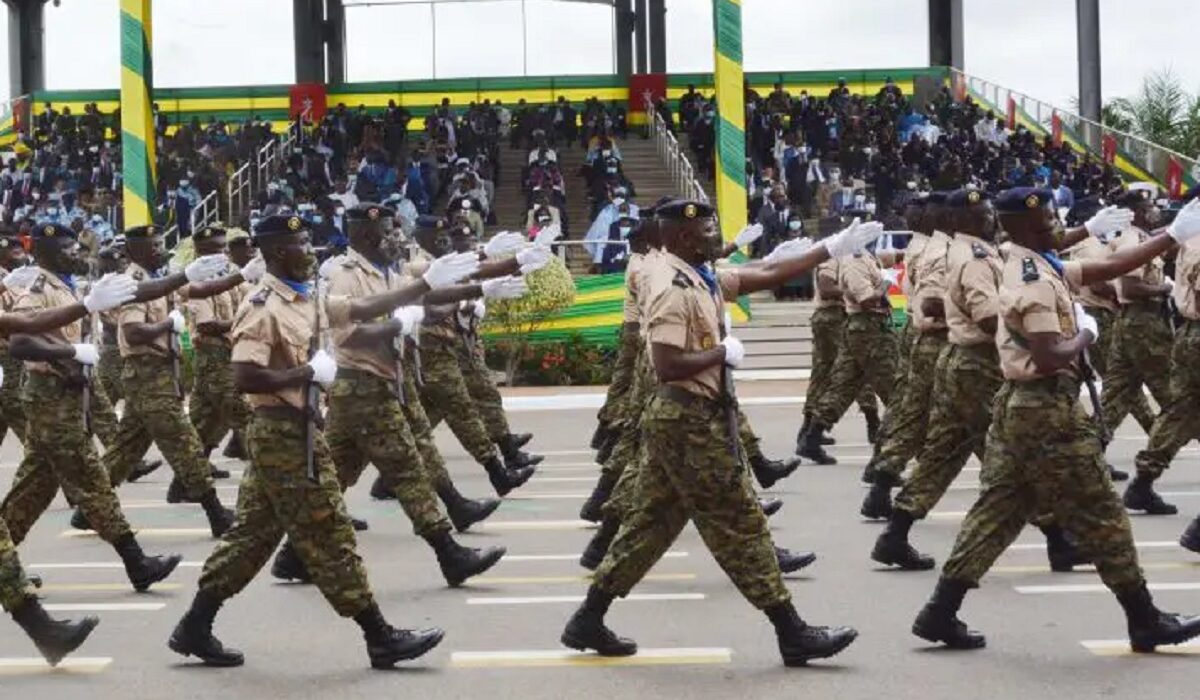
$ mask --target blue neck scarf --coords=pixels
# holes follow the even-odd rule
[[[294,291],[307,299],[309,295],[309,286],[307,282],[301,282],[292,280],[285,278],[280,278],[281,283],[282,282]]]
[[[715,296],[718,291],[718,283],[715,271],[707,264],[693,266],[693,268],[706,284],[711,294]]]
[[[1040,255],[1056,272],[1060,277],[1064,277],[1064,269],[1063,262],[1053,251],[1041,252]]]
[[[74,276],[70,274],[57,274],[57,276],[63,283],[67,285],[72,292],[76,290]]]

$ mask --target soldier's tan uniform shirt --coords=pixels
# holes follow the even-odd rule
[[[645,255],[642,263],[638,270],[638,275],[634,283],[638,291],[638,296],[636,309],[642,343],[646,342],[648,331],[646,320],[649,312],[648,305],[648,280],[658,267],[665,264],[665,253],[659,249],[651,248]]]
[[[1197,297],[1200,292],[1200,240],[1195,239],[1180,247],[1176,262],[1175,275],[1176,285],[1173,294],[1178,309],[1181,315],[1190,320],[1200,320],[1200,301]]]
[[[312,299],[297,292],[273,275],[265,273],[257,290],[239,308],[231,333],[233,344],[231,361],[252,364],[274,370],[285,370],[308,364],[309,348],[317,320],[318,304]],[[305,406],[305,387],[294,387],[271,394],[247,394],[247,399],[252,408],[280,406],[287,406],[303,410]],[[327,327],[326,320],[322,317],[321,326]]]
[[[15,313],[44,311],[78,303],[79,299],[74,291],[54,273],[39,267],[40,274],[28,288],[15,291],[11,310]],[[32,336],[53,343],[77,344],[82,342],[83,319],[61,327]],[[62,377],[67,375],[54,363],[25,361],[26,371],[51,374]],[[61,364],[78,366],[73,360],[68,360]]]
[[[155,324],[167,320],[170,305],[166,296],[149,301],[124,305],[117,310],[118,330],[118,343],[121,356],[151,355],[165,357],[170,354],[169,337],[170,333],[163,333],[153,339],[151,343],[140,345],[131,345],[126,339],[126,328],[128,324],[139,323]],[[139,283],[153,278],[150,273],[132,261],[125,272]]]
[[[360,346],[349,346],[347,342],[357,326],[349,317],[353,300],[388,292],[410,283],[412,278],[402,279],[400,274],[394,270],[382,271],[364,256],[351,248],[332,270],[327,281],[326,310],[329,318],[332,341],[338,366],[367,372],[388,380],[394,381],[396,377],[396,362],[392,344],[371,348]],[[367,322],[384,322],[390,319],[389,314]]]
[[[1089,235],[1089,236],[1066,251],[1067,256],[1073,261],[1103,260],[1112,254],[1112,249],[1107,245]],[[1094,292],[1090,286],[1083,286],[1078,293],[1078,301],[1086,307],[1104,309],[1115,313],[1119,308],[1117,302],[1112,298],[1103,296]],[[1115,283],[1109,282],[1101,283],[1115,293],[1116,288]]]
[[[1065,338],[1073,338],[1077,332],[1074,315],[1072,291],[1081,287],[1083,266],[1077,261],[1065,261],[1062,276],[1039,254],[1025,247],[1013,244],[1004,266],[1000,297],[1000,317],[996,340],[1003,374],[1007,380],[1025,381],[1048,376],[1036,370],[1025,338],[1034,333],[1056,333]],[[1078,367],[1074,362],[1070,368],[1059,370],[1059,374],[1078,375]]]
[[[826,296],[821,289],[821,285],[832,286],[840,288],[840,262],[838,258],[830,258],[818,265],[815,269],[814,300],[817,307],[839,307],[843,305],[843,296],[839,294]]]
[[[625,272],[625,294],[623,302],[623,324],[639,323],[638,298],[640,286],[639,276],[645,265],[645,255],[640,253],[630,253]]]
[[[999,318],[999,290],[1003,273],[1003,262],[996,248],[991,244],[975,237],[959,232],[949,245],[946,257],[946,278],[947,288],[944,298],[949,342],[961,346],[968,346],[995,342],[994,336],[984,331],[978,324],[982,320],[991,317]]]
[[[941,231],[935,231],[921,251],[917,262],[907,269],[915,269],[915,278],[912,283],[915,299],[909,296],[913,317],[914,327],[921,331],[930,331],[947,328],[946,320],[925,316],[921,309],[921,303],[928,298],[943,299],[946,291],[946,257],[952,238]]]
[[[908,245],[904,250],[905,256],[904,261],[905,265],[904,276],[901,289],[906,298],[906,310],[910,317],[915,313],[913,302],[915,293],[915,271],[921,257],[929,241],[929,235],[922,233],[914,232]]]
[[[189,287],[186,286],[180,290],[180,294],[186,301],[184,302],[185,314],[193,344],[204,344],[231,347],[231,342],[228,333],[217,336],[201,334],[198,329],[201,324],[213,322],[232,321],[242,298],[238,294],[238,287],[204,299],[190,299],[187,294]]]
[[[879,299],[886,295],[888,285],[882,274],[883,267],[890,267],[896,260],[889,254],[885,254],[882,259],[868,252],[864,252],[842,259],[839,268],[839,285],[843,291],[843,301],[848,314],[868,313],[886,315],[891,313],[890,306],[886,304],[865,310],[861,304],[871,299]]]
[[[16,290],[11,290],[7,289],[2,293],[0,293],[0,312],[7,313],[12,311],[17,297]],[[8,334],[0,333],[0,351],[8,350],[9,342]],[[0,278],[7,275],[11,270],[0,268]]]
[[[737,298],[739,286],[738,272],[731,270],[717,271],[718,294],[714,295],[693,267],[669,252],[663,252],[659,263],[649,270],[646,280],[647,316],[644,322],[649,343],[659,343],[693,353],[712,349],[720,343],[724,311],[723,301],[733,301]],[[721,395],[721,365],[714,365],[687,379],[674,381],[669,384],[706,398],[715,399]]]
[[[1116,280],[1118,299],[1121,304],[1148,301],[1144,299],[1130,299],[1125,294],[1126,279],[1132,279],[1141,280],[1144,284],[1153,285],[1163,284],[1165,276],[1164,269],[1165,263],[1160,255],[1136,270]],[[1149,238],[1149,234],[1134,225],[1120,233],[1112,244],[1113,252],[1133,247]]]

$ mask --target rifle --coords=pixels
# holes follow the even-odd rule
[[[1088,351],[1085,347],[1080,357],[1081,373],[1088,392],[1093,411],[1092,417],[1097,427],[1102,449],[1106,449],[1112,438],[1105,421],[1100,396],[1095,383],[1096,373]]]
[[[395,382],[395,390],[397,398],[402,406],[407,404],[407,398],[405,390],[404,366],[405,344],[405,339],[402,333],[398,333],[393,340],[393,349],[396,357],[395,366],[396,377]]]
[[[172,329],[168,334],[168,350],[172,365],[172,380],[177,398],[181,400],[184,398],[184,394],[182,384],[181,366],[180,362],[181,350],[179,339],[179,335]],[[172,294],[167,294],[166,299],[169,313],[175,309]]]
[[[81,369],[83,381],[81,400],[85,434],[92,435],[93,431],[91,412],[91,389],[94,376],[94,369],[91,365],[81,364]],[[88,314],[84,320],[81,331],[81,342],[86,343],[95,336],[95,314]]]
[[[306,476],[311,483],[319,483],[314,454],[314,440],[317,429],[317,417],[320,411],[320,389],[317,383],[310,380],[306,389],[306,410],[307,418],[305,438]],[[318,274],[315,280],[313,296],[315,303],[315,319],[313,333],[310,339],[309,350],[309,360],[319,351],[321,343],[320,338],[320,275]]]

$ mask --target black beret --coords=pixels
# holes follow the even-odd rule
[[[101,259],[112,260],[116,260],[125,256],[125,252],[122,247],[113,245],[108,245],[103,247],[99,250],[98,255]]]
[[[226,231],[222,226],[206,226],[194,233],[195,240],[206,240],[214,238],[223,237],[226,235]]]
[[[708,204],[692,200],[675,200],[655,207],[655,217],[662,219],[680,221],[684,221],[702,218],[708,218],[714,216],[715,210]]]
[[[993,202],[998,211],[1006,213],[1017,213],[1030,211],[1053,205],[1054,197],[1053,191],[1044,188],[1018,187],[1002,191]]]
[[[271,215],[260,220],[254,228],[253,236],[255,240],[278,235],[294,235],[308,229],[308,225],[299,217],[294,215]]]
[[[376,203],[366,202],[368,203],[361,203],[352,208],[345,210],[345,218],[350,221],[374,221],[384,219],[390,219],[394,217],[396,213],[392,209]]]
[[[127,239],[149,239],[161,235],[162,231],[159,227],[152,225],[147,225],[143,226],[138,226],[126,229],[124,234]]]
[[[658,208],[671,202],[676,200],[677,197],[666,195],[659,198],[652,206],[640,209],[641,216],[645,218],[652,217],[656,215]]]
[[[1144,189],[1133,189],[1115,195],[1111,197],[1112,203],[1118,206],[1132,209],[1149,203],[1152,199],[1152,193]]]
[[[446,227],[446,220],[442,217],[430,215],[422,215],[417,218],[416,227],[417,231],[439,231]]]
[[[925,204],[940,205],[945,204],[949,196],[950,192],[942,191],[932,191],[924,198]]]
[[[34,239],[51,239],[62,238],[76,240],[78,235],[69,227],[56,223],[45,223],[43,224],[35,224],[31,230],[31,234]]]
[[[945,205],[952,208],[964,208],[984,203],[991,199],[990,195],[977,189],[966,189],[964,188],[950,193],[946,200]]]
[[[0,248],[5,250],[22,247],[20,239],[13,236],[6,235],[4,236],[0,236]]]

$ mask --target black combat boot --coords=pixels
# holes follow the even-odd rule
[[[590,442],[590,448],[594,450],[599,450],[602,445],[608,440],[611,430],[608,424],[602,422],[597,425]]]
[[[424,537],[434,550],[443,575],[450,587],[458,587],[465,581],[486,571],[496,564],[506,553],[505,547],[491,547],[484,549],[476,549],[465,547],[455,542],[449,532],[439,532]]]
[[[127,482],[132,483],[136,482],[158,469],[163,464],[163,460],[152,460],[148,461],[143,459],[133,469],[127,479]]]
[[[1179,541],[1181,546],[1193,552],[1200,553],[1200,515],[1194,518],[1181,536]]]
[[[508,438],[516,448],[520,449],[530,442],[533,436],[532,433],[509,433]]]
[[[526,483],[536,471],[534,467],[525,467],[517,469],[507,469],[497,457],[492,457],[484,466],[491,484],[499,496],[503,496]]]
[[[506,467],[513,469],[535,466],[543,461],[545,457],[538,455],[531,455],[524,452],[516,445],[512,434],[508,434],[497,443],[504,460]]]
[[[581,651],[593,649],[601,656],[617,657],[634,655],[637,651],[637,644],[633,640],[618,636],[605,626],[604,618],[614,598],[612,594],[603,591],[597,585],[592,585],[588,590],[584,603],[573,615],[567,624],[560,638],[561,643],[567,647]]]
[[[90,531],[94,529],[86,517],[81,508],[76,507],[70,521],[70,526],[75,529],[83,531]]]
[[[765,516],[769,518],[778,512],[783,507],[783,500],[776,498],[758,498],[757,501]]]
[[[196,656],[207,666],[220,667],[236,667],[244,664],[244,655],[236,649],[226,649],[223,645],[212,633],[212,628],[216,615],[224,601],[200,589],[196,595],[190,608],[174,629],[168,643],[170,649],[184,656]]]
[[[776,483],[790,476],[800,464],[801,460],[797,458],[792,458],[785,460],[768,460],[761,453],[750,458],[749,462],[755,478],[762,488],[769,489]]]
[[[437,487],[436,491],[446,508],[449,518],[458,532],[465,532],[474,524],[482,521],[489,517],[501,504],[501,500],[493,498],[469,499],[460,494],[451,482]]]
[[[65,657],[83,644],[99,622],[98,618],[89,615],[78,621],[58,621],[51,618],[36,597],[29,595],[22,604],[11,612],[11,616],[30,638],[50,666],[54,667]]]
[[[1164,501],[1153,489],[1154,478],[1146,474],[1139,472],[1127,487],[1123,497],[1123,503],[1128,510],[1144,511],[1147,515],[1175,515],[1178,511],[1177,507]]]
[[[272,564],[271,574],[275,579],[303,584],[312,584],[312,578],[305,565],[296,552],[289,539],[283,545],[277,553]]]
[[[775,605],[764,610],[775,629],[780,653],[785,665],[789,667],[804,666],[809,660],[828,658],[840,653],[856,639],[858,633],[855,629],[848,627],[829,627],[808,625],[798,614],[790,601]]]
[[[898,482],[897,477],[887,472],[877,470],[873,481],[861,505],[860,514],[864,517],[870,519],[877,519],[888,518],[893,510],[891,499],[891,490]]]
[[[868,409],[863,411],[864,418],[866,423],[867,435],[868,442],[873,445],[877,445],[879,441],[880,435],[881,422],[879,414],[877,410]]]
[[[214,538],[219,538],[232,527],[236,520],[236,513],[222,505],[214,489],[210,489],[200,497],[200,503],[209,521],[211,533]]]
[[[166,500],[168,504],[198,503],[198,500],[190,497],[187,493],[186,489],[181,481],[177,478],[173,477],[169,485],[166,495]]]
[[[586,521],[596,523],[603,519],[602,507],[609,497],[618,480],[606,472],[602,472],[598,481],[592,492],[581,508],[580,513],[580,518]]]
[[[934,559],[915,550],[908,541],[908,535],[914,520],[911,514],[899,509],[893,509],[887,526],[877,539],[871,554],[871,559],[879,563],[890,566],[896,566],[903,570],[928,570],[935,567]]]
[[[137,592],[144,592],[154,584],[166,579],[176,568],[182,560],[182,556],[177,554],[161,557],[152,557],[145,554],[132,533],[123,536],[112,545],[123,561],[128,578]]]
[[[986,647],[986,639],[983,634],[968,628],[966,624],[956,617],[967,591],[974,586],[967,583],[942,577],[938,582],[932,597],[921,610],[913,623],[912,630],[914,635],[931,642],[940,642],[952,649],[968,650]]]
[[[210,457],[212,451],[215,447],[208,447],[203,450],[202,458],[209,466],[210,475],[212,479],[226,479],[231,476],[230,472],[219,468],[211,462]]]
[[[809,552],[793,552],[785,548],[775,546],[774,549],[777,561],[780,571],[784,574],[793,573],[807,567],[816,561],[817,557],[815,553]]]
[[[812,417],[810,413],[806,412],[803,415],[802,423],[796,436],[796,451],[798,452],[802,447],[805,441],[805,437],[811,427]]]
[[[1157,646],[1181,644],[1200,635],[1200,616],[1188,616],[1160,611],[1154,604],[1149,592],[1144,583],[1130,593],[1118,595],[1118,600],[1126,613],[1129,637],[1132,650],[1139,653],[1153,653]]]
[[[444,631],[438,628],[431,628],[415,630],[397,629],[388,624],[376,604],[372,603],[368,608],[353,618],[363,631],[371,666],[376,669],[390,669],[399,661],[411,660],[420,657],[438,645],[444,637]]]
[[[1113,464],[1107,464],[1111,481],[1116,482],[1124,481],[1128,480],[1129,476],[1127,472],[1116,468]]]
[[[589,570],[594,571],[601,563],[620,527],[620,521],[614,518],[605,518],[600,527],[585,548],[580,558],[580,565]]]
[[[835,458],[826,453],[822,445],[821,436],[827,428],[818,420],[814,418],[809,430],[804,436],[804,442],[797,451],[797,455],[821,465],[830,465],[838,463]]]
[[[370,491],[370,497],[376,500],[395,500],[396,496],[390,484],[380,475],[373,481]]]
[[[369,523],[364,519],[358,518],[351,515],[350,520],[353,530],[357,532],[369,531]]]
[[[606,439],[597,450],[596,461],[599,465],[607,463],[620,440],[621,435],[620,431],[612,430],[607,435]]]
[[[1059,573],[1071,572],[1074,566],[1090,563],[1088,557],[1084,556],[1061,528],[1056,525],[1047,525],[1040,528],[1046,540],[1048,560],[1052,571]]]
[[[235,429],[232,433],[223,451],[222,455],[227,458],[242,460],[247,460],[247,454],[243,432]]]

